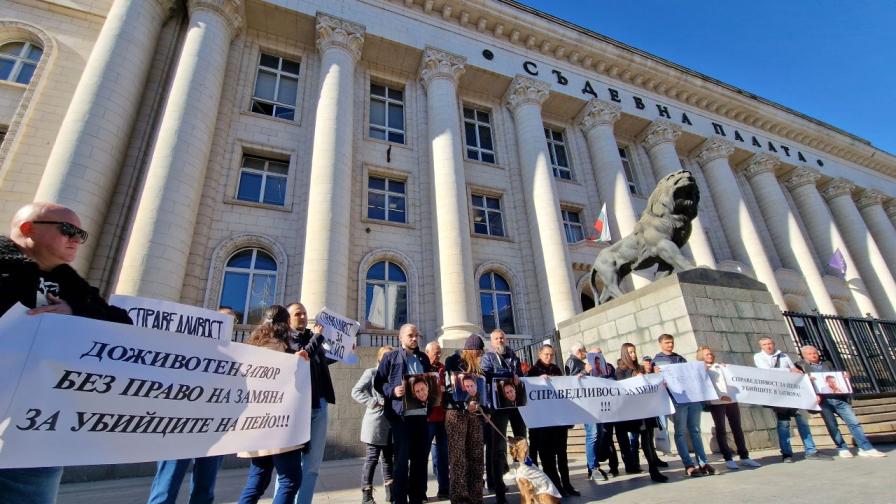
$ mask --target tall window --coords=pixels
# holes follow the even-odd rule
[[[490,114],[484,111],[465,107],[463,109],[467,158],[489,163],[495,163],[495,155],[490,122]]]
[[[584,240],[584,234],[580,212],[573,210],[561,209],[562,216],[567,244],[577,243]]]
[[[244,155],[242,161],[239,182],[237,190],[237,199],[246,201],[276,205],[285,205],[287,178],[289,161],[275,160],[256,156]]]
[[[489,272],[482,275],[479,280],[479,286],[482,321],[482,326],[486,334],[497,328],[502,329],[505,333],[514,334],[515,328],[512,305],[512,295],[509,284],[499,273]]]
[[[404,110],[403,91],[387,86],[370,83],[370,118],[369,133],[370,137],[396,143],[405,144]]]
[[[395,263],[388,261],[382,261],[374,264],[368,269],[366,279],[366,304],[365,313],[366,327],[374,329],[397,330],[408,321],[407,308],[407,277],[403,269]]]
[[[230,306],[237,314],[237,323],[254,325],[260,324],[264,310],[273,303],[275,299],[277,268],[276,262],[268,253],[258,249],[251,248],[241,250],[232,255],[226,264],[219,306]]]
[[[471,196],[474,233],[493,236],[505,236],[502,213],[500,203],[500,199],[496,197],[473,194]]]
[[[384,177],[370,176],[368,180],[368,201],[367,218],[372,219],[403,223],[407,222],[406,213],[406,181],[393,179]]]
[[[563,136],[563,132],[554,130],[548,128],[544,128],[544,132],[550,155],[553,173],[556,178],[567,180],[572,180],[572,173],[570,168]]]
[[[619,153],[627,183],[631,194],[638,194],[637,182],[635,176],[633,167],[629,157],[629,150],[625,147],[618,147]]]
[[[299,62],[261,53],[250,111],[283,119],[294,120],[298,88]]]
[[[4,80],[24,84],[29,84],[32,77],[43,52],[41,47],[29,42],[8,42],[0,46],[0,80]]]

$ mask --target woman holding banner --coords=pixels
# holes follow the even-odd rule
[[[276,492],[272,504],[293,504],[302,482],[301,455],[301,445],[251,452],[240,452],[237,456],[243,458],[251,458],[247,482],[238,504],[255,504],[263,495],[270,483],[275,468],[278,475]],[[282,305],[272,305],[265,310],[263,323],[253,331],[246,343],[280,352],[291,353],[288,342],[289,332],[289,312]]]
[[[622,430],[627,439],[627,433],[636,433],[640,439],[640,446],[647,461],[651,479],[655,482],[665,482],[669,479],[659,471],[659,459],[655,449],[653,440],[654,430],[657,426],[657,420],[653,418],[643,419],[616,423],[617,433]],[[642,369],[638,361],[636,346],[630,343],[624,343],[621,348],[620,356],[616,370],[616,380],[623,380],[637,376],[642,374]],[[635,466],[639,465],[637,461],[637,453],[633,451],[630,456],[634,461]]]
[[[366,444],[366,459],[362,469],[362,504],[375,504],[373,497],[373,479],[378,461],[382,459],[381,471],[384,482],[386,502],[391,502],[391,488],[393,477],[392,463],[393,459],[393,448],[389,423],[384,414],[384,405],[385,401],[382,395],[373,388],[373,384],[377,367],[366,370],[351,391],[352,398],[367,407],[362,422],[360,440]],[[384,355],[394,349],[390,346],[382,346],[377,353],[377,363],[381,362]]]
[[[727,432],[725,422],[726,417],[731,428],[741,465],[754,468],[762,465],[750,458],[741,425],[739,408],[738,403],[733,401],[726,382],[721,371],[722,364],[716,363],[712,350],[707,346],[700,346],[697,351],[696,359],[705,363],[707,368],[707,372],[717,392],[719,399],[710,402],[710,411],[715,427],[715,433],[717,444],[726,462],[726,467],[731,470],[735,470],[739,468],[738,464],[733,460],[733,454],[727,442]]]

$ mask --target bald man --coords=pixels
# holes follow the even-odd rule
[[[9,236],[0,236],[0,316],[17,303],[21,303],[30,309],[29,315],[48,313],[78,316],[128,324],[132,323],[125,310],[107,304],[96,289],[88,284],[69,264],[75,260],[80,245],[84,243],[88,236],[75,212],[65,207],[48,203],[31,203],[19,209],[12,219]],[[63,467],[43,467],[45,468],[0,469],[0,502],[17,502],[50,503],[55,502]]]

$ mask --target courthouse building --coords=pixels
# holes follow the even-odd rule
[[[501,327],[516,338],[539,338],[595,302],[587,276],[601,245],[593,241],[592,224],[605,203],[614,240],[631,232],[658,178],[684,167],[695,174],[701,189],[700,213],[686,253],[700,265],[745,273],[765,283],[780,309],[896,319],[896,157],[855,136],[783,106],[509,0],[0,0],[0,220],[7,222],[17,207],[32,200],[59,202],[76,210],[92,237],[82,248],[77,268],[105,291],[207,306],[231,305],[245,324],[258,323],[263,306],[302,299],[312,316],[324,306],[362,321],[364,338],[393,335],[403,322],[416,322],[428,340],[437,337],[454,344],[472,331]],[[845,277],[828,265],[837,250],[844,257]],[[649,275],[633,277],[629,289],[649,283]]]

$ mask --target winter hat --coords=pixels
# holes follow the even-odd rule
[[[466,350],[480,350],[480,351],[484,349],[484,343],[481,337],[477,334],[471,334],[465,342],[463,349]]]

